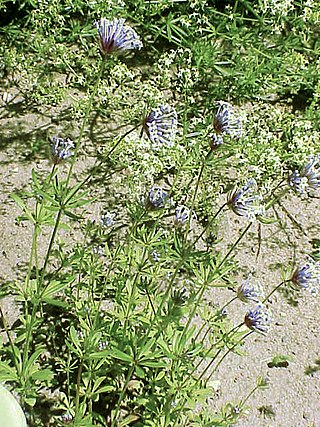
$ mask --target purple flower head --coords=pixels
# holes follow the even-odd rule
[[[108,228],[112,227],[115,223],[116,213],[110,212],[105,212],[101,217],[101,225],[104,227]]]
[[[235,189],[231,194],[227,203],[228,207],[235,213],[240,216],[244,216],[251,221],[255,220],[257,216],[264,215],[265,211],[264,207],[262,204],[262,200],[261,196],[257,193],[257,184],[254,179],[250,179],[245,186],[239,189]]]
[[[117,53],[123,51],[135,49],[141,49],[143,45],[139,37],[133,28],[125,24],[125,19],[121,18],[119,19],[115,18],[111,21],[104,18],[101,18],[100,20],[94,23],[98,31],[99,37],[100,47],[102,54],[107,55],[113,53]]]
[[[299,287],[308,291],[315,296],[319,292],[320,288],[320,263],[315,261],[310,257],[307,262],[302,266],[296,269],[291,279],[292,282]]]
[[[165,104],[158,107],[147,116],[145,120],[144,126],[148,136],[150,140],[153,144],[154,148],[159,148],[161,145],[172,146],[174,141],[177,129],[177,114],[175,109],[169,105]]]
[[[262,334],[267,334],[271,328],[272,322],[272,318],[271,311],[266,308],[262,303],[258,303],[258,304],[255,308],[251,309],[246,313],[244,321],[246,325],[249,329],[253,330]]]
[[[65,139],[54,136],[52,139],[51,147],[52,155],[52,160],[55,165],[56,165],[66,160],[72,156],[73,156],[74,152],[70,150],[75,148],[74,142],[70,139],[69,138]]]
[[[153,186],[149,191],[147,201],[147,206],[151,209],[156,209],[161,208],[164,206],[167,199],[169,195],[167,191],[163,190],[161,187]]]
[[[183,205],[180,205],[175,209],[175,213],[174,222],[176,226],[180,226],[181,227],[185,225],[188,221],[190,217],[190,213],[191,213],[189,208]]]
[[[320,187],[320,155],[316,155],[318,156],[311,157],[309,163],[305,165],[302,169],[300,173],[296,170],[290,175],[289,180],[289,184],[295,191],[301,195],[307,194],[311,191],[317,191]]]
[[[247,279],[243,280],[242,285],[238,288],[237,292],[237,296],[241,301],[246,302],[252,301],[255,302],[259,302],[260,298],[262,295],[262,288],[260,283],[258,282],[253,283],[251,278],[250,275]]]
[[[213,124],[216,134],[220,135],[224,133],[228,134],[232,137],[240,137],[242,133],[242,124],[240,118],[236,114],[232,105],[228,103],[220,101],[218,109],[215,115]]]

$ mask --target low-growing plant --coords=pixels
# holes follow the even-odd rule
[[[175,52],[164,53],[154,67],[160,74],[147,79],[143,71],[131,67],[134,60],[121,61],[118,55],[142,49],[142,42],[138,33],[121,18],[99,19],[95,24],[98,31],[101,57],[91,57],[81,78],[77,72],[71,84],[89,91],[70,107],[80,124],[75,138],[58,135],[51,137],[51,170],[42,174],[33,169],[31,188],[25,193],[13,193],[12,198],[22,210],[18,222],[29,222],[33,228],[28,266],[24,280],[11,281],[10,291],[21,307],[20,323],[11,330],[1,309],[7,341],[1,348],[0,380],[9,383],[20,398],[30,425],[117,426],[231,426],[246,414],[248,401],[252,393],[267,386],[267,380],[260,377],[250,393],[235,403],[227,403],[219,413],[213,413],[206,405],[215,387],[215,373],[231,352],[241,353],[246,340],[254,333],[267,334],[272,324],[269,300],[278,289],[305,290],[315,295],[319,291],[320,265],[312,256],[299,266],[290,265],[282,280],[266,295],[255,277],[247,277],[237,289],[234,275],[237,265],[233,254],[252,228],[260,229],[278,221],[274,213],[288,194],[294,192],[301,197],[313,197],[320,187],[320,160],[317,148],[296,152],[305,123],[291,127],[294,117],[286,115],[285,119],[270,107],[267,112],[252,109],[242,118],[242,109],[216,99],[214,106],[209,98],[218,92],[209,90],[196,114],[196,106],[207,77],[198,72],[202,63],[197,55],[207,46],[212,36],[195,47],[188,46],[191,31],[183,29],[184,6],[179,7],[177,15],[171,14],[169,2],[159,2],[152,6],[140,5],[139,13],[151,17],[160,12],[166,17],[144,25],[154,39],[162,37],[171,45],[183,46]],[[122,105],[122,111],[106,136],[101,135],[97,161],[80,181],[75,178],[75,169],[94,115],[113,118]],[[222,215],[235,215],[243,221],[238,234],[222,250],[217,243],[217,231]],[[39,106],[44,100],[44,93],[50,88],[49,104],[59,103],[69,87],[43,78],[30,98]],[[204,298],[210,290],[219,287],[230,288],[234,296],[221,307],[208,308]],[[239,10],[233,10],[235,32],[238,23],[249,20],[261,24],[261,17],[244,1]],[[230,304],[250,304],[241,323],[234,325],[225,311]],[[105,201],[105,210],[94,220],[86,218],[86,210],[100,198]],[[86,28],[74,22],[66,39],[85,34]],[[215,55],[212,65],[225,85],[228,80]],[[24,5],[30,19],[36,14],[46,15],[42,8],[34,10],[31,1]],[[203,2],[194,2],[195,16],[202,16]],[[289,362],[284,355],[270,362],[275,366]],[[48,12],[48,19],[61,16],[57,6]],[[243,74],[237,83],[239,89],[245,78],[253,82],[252,76]],[[221,12],[224,26],[231,8]],[[280,124],[285,128],[271,133],[270,128]],[[288,210],[287,218],[300,227]],[[172,77],[177,65],[186,64]],[[51,26],[40,22],[43,31]],[[79,11],[83,10],[83,2],[78,1]],[[39,57],[43,59],[44,52],[39,48]],[[260,410],[267,415],[268,406]],[[86,38],[82,44],[92,45]],[[73,58],[71,53],[65,65]]]

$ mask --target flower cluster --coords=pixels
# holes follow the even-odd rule
[[[272,318],[271,311],[265,307],[262,303],[258,303],[258,304],[255,308],[251,309],[246,313],[244,321],[247,327],[252,330],[258,332],[262,334],[267,334],[271,328],[272,322]]]
[[[160,187],[154,186],[149,190],[148,194],[147,203],[147,207],[151,209],[156,209],[161,208],[164,206],[167,199],[169,195],[167,191],[164,190]]]
[[[52,155],[52,160],[55,165],[56,165],[66,160],[72,156],[73,156],[74,152],[72,151],[75,147],[74,142],[70,139],[68,138],[64,140],[63,138],[55,137],[55,135],[52,139],[51,147]]]
[[[108,228],[112,227],[115,223],[116,213],[109,212],[105,212],[101,217],[101,225],[104,227]]]
[[[191,211],[190,210],[187,206],[181,205],[179,206],[177,206],[175,210],[174,223],[176,226],[181,227],[185,225],[189,220]]]
[[[232,105],[226,102],[220,101],[218,109],[216,113],[213,121],[213,125],[215,133],[211,134],[211,140],[210,145],[212,149],[219,147],[223,142],[223,134],[227,134],[232,137],[237,138],[241,136],[242,132],[242,126],[241,119],[237,115]]]
[[[246,278],[248,279],[243,280],[243,281],[240,287],[238,288],[237,292],[237,296],[241,301],[246,302],[253,301],[255,302],[259,302],[259,300],[262,295],[262,287],[260,283],[258,282],[253,283],[250,277]]]
[[[264,215],[265,211],[264,207],[262,204],[262,197],[258,194],[257,189],[257,184],[254,179],[250,179],[245,186],[239,189],[235,189],[231,194],[227,202],[228,207],[235,213],[240,216],[244,216],[251,221],[255,220],[257,216]]]
[[[111,21],[103,18],[98,21],[94,23],[98,31],[99,37],[100,47],[102,54],[107,55],[113,53],[117,53],[123,51],[135,49],[141,49],[143,45],[139,37],[133,28],[125,24],[125,19],[122,18],[118,19],[115,18]]]
[[[304,166],[300,173],[296,170],[290,175],[289,180],[289,184],[295,191],[301,195],[307,194],[311,191],[317,191],[320,187],[320,154],[311,158],[310,159],[309,163]]]
[[[169,105],[165,104],[158,107],[147,116],[144,123],[144,127],[150,140],[153,144],[153,148],[157,149],[163,144],[167,146],[172,146],[174,141],[177,129],[177,114],[175,109]]]
[[[291,279],[292,282],[299,287],[308,291],[315,296],[319,292],[320,288],[320,263],[315,261],[311,257],[304,265],[296,269]]]

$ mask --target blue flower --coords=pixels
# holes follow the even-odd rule
[[[302,266],[296,269],[291,279],[292,282],[299,287],[308,291],[315,296],[319,292],[320,288],[320,263],[315,261],[310,257],[307,262]]]
[[[190,217],[190,209],[182,204],[175,209],[175,213],[174,222],[176,226],[184,226],[188,221]]]
[[[177,114],[175,109],[169,105],[165,104],[158,107],[147,116],[145,120],[144,126],[148,136],[150,140],[153,144],[153,147],[157,149],[163,144],[167,146],[172,146],[176,135],[177,127]]]
[[[101,225],[104,227],[110,228],[111,227],[115,224],[116,213],[109,212],[105,212],[101,217]]]
[[[72,140],[68,138],[65,140],[61,138],[54,136],[52,139],[51,147],[52,155],[52,160],[55,165],[56,165],[66,160],[72,156],[73,156],[74,152],[70,150],[75,149],[75,146]]]
[[[120,18],[120,19],[115,18],[111,21],[104,18],[102,18],[94,24],[97,28],[100,39],[100,46],[101,52],[105,55],[112,53],[116,53],[122,51],[134,49],[141,49],[143,45],[139,37],[133,28],[125,24],[125,19]]]
[[[266,308],[261,302],[254,308],[249,310],[245,316],[244,322],[249,329],[253,330],[262,334],[267,334],[271,328],[272,322],[272,318],[271,311]]]
[[[296,170],[290,175],[289,180],[289,184],[295,191],[301,195],[306,194],[313,190],[315,191],[320,188],[320,155],[316,155],[318,156],[311,157],[309,163],[305,165],[302,169],[300,173]]]
[[[227,202],[228,207],[235,213],[240,216],[244,216],[251,221],[255,220],[257,216],[262,216],[265,212],[264,206],[262,204],[262,200],[261,196],[257,192],[257,184],[254,179],[250,179],[245,186],[239,189],[234,190],[229,197],[229,199]]]
[[[228,103],[220,101],[218,109],[215,115],[213,125],[215,132],[219,135],[224,134],[228,134],[232,137],[240,137],[242,133],[242,124],[240,118],[236,114],[232,105]]]
[[[164,190],[160,187],[154,186],[149,190],[147,202],[147,207],[151,208],[152,209],[157,209],[163,207],[169,195],[167,191]]]
[[[241,301],[246,302],[252,301],[257,302],[259,301],[261,296],[262,296],[262,288],[260,283],[258,282],[253,283],[251,277],[249,277],[243,281],[241,285],[238,289],[237,292],[237,296]]]

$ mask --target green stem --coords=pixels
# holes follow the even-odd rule
[[[279,284],[266,296],[262,302],[263,303],[267,302],[272,295],[282,286],[287,283],[290,283],[291,282],[290,278],[289,280],[285,280],[283,281]]]
[[[195,246],[197,242],[201,239],[206,232],[210,224],[208,224],[203,230],[200,235],[196,238],[192,245],[193,246]],[[212,218],[211,221],[214,221],[217,217],[223,210],[227,205],[227,203],[224,203],[218,210]]]
[[[78,368],[76,384],[76,388],[75,407],[75,412],[76,420],[79,411],[80,397],[80,392],[81,380],[83,368],[83,361],[81,360]]]
[[[182,334],[180,338],[180,344],[191,322],[193,316],[196,311],[204,293],[206,289],[207,284],[201,288],[199,295],[199,297],[194,305],[194,307],[183,330]],[[223,259],[218,265],[216,268],[215,272],[217,272],[222,266],[226,261],[232,252],[244,236],[251,226],[252,223],[250,222],[240,235],[238,239],[236,241],[232,246]]]
[[[246,334],[231,347],[227,350],[225,354],[224,354],[211,372],[208,378],[206,379],[205,383],[206,385],[215,371],[216,373],[216,371],[228,354],[233,351],[235,347],[236,347],[244,340],[255,331],[250,331]],[[210,363],[203,372],[197,380],[197,382],[200,381],[203,376],[208,370],[212,365],[211,361]],[[214,361],[216,357],[217,356],[215,356]]]
[[[217,270],[222,267],[227,260],[229,256],[233,251],[238,244],[242,239],[250,228],[252,224],[252,222],[249,222],[249,223],[244,229],[236,241],[231,247],[230,249],[219,264],[218,263]]]
[[[94,327],[96,327],[99,318],[101,306],[105,291],[108,284],[108,279],[115,264],[117,256],[124,247],[126,243],[127,243],[137,227],[140,221],[143,217],[144,216],[146,211],[144,210],[140,216],[134,223],[126,238],[123,241],[116,249],[116,250],[110,262],[108,269],[104,278],[104,281],[97,307],[96,315],[94,321]]]
[[[8,325],[4,314],[2,308],[0,304],[0,314],[5,331],[10,344],[13,359],[16,370],[18,377],[22,376],[21,375],[21,369],[17,360],[15,351],[14,344]]]
[[[205,353],[201,359],[190,374],[191,377],[197,370],[205,359],[211,352],[218,345],[226,339],[226,337],[224,336],[221,338],[211,346],[210,347]],[[243,321],[242,323],[234,327],[227,333],[227,337],[229,337],[241,327],[244,323]],[[221,352],[223,348],[221,348],[215,355],[210,363],[212,364],[217,357]],[[204,374],[201,374],[201,378],[203,375]]]
[[[30,322],[27,328],[26,336],[26,340],[24,348],[23,359],[23,367],[27,360],[28,355],[29,351],[29,346],[33,331],[33,326],[35,321],[36,315],[37,310],[41,301],[41,299],[45,291],[45,287],[43,285],[46,270],[51,253],[54,242],[60,223],[63,211],[63,204],[60,208],[57,215],[54,228],[52,233],[42,269],[40,279],[39,279],[37,299],[33,306],[32,313],[30,318]],[[88,105],[82,125],[80,131],[78,139],[74,153],[65,185],[65,191],[67,191],[68,185],[70,181],[72,172],[75,162],[77,154],[79,150],[81,141],[84,131],[89,115],[93,102],[95,95],[97,91],[100,80],[104,67],[104,61],[102,60],[98,76],[92,93],[90,97]],[[50,181],[54,174],[55,168],[53,167],[50,177]]]
[[[133,366],[131,366],[126,378],[125,383],[122,389],[118,399],[115,411],[112,422],[110,427],[115,427],[120,409],[122,400],[123,400],[124,395],[130,380],[133,374],[135,368],[134,364]]]
[[[107,157],[111,157],[110,156],[115,150],[119,145],[124,138],[139,127],[141,125],[139,124],[138,124],[123,134],[113,147],[110,150],[107,155]]]
[[[80,149],[81,142],[83,135],[89,116],[93,103],[95,96],[99,86],[101,77],[103,73],[104,67],[105,62],[103,57],[102,59],[95,85],[89,99],[83,122],[80,130],[73,156],[71,162],[66,182],[65,187],[66,191],[70,181],[73,169],[79,149]]]

